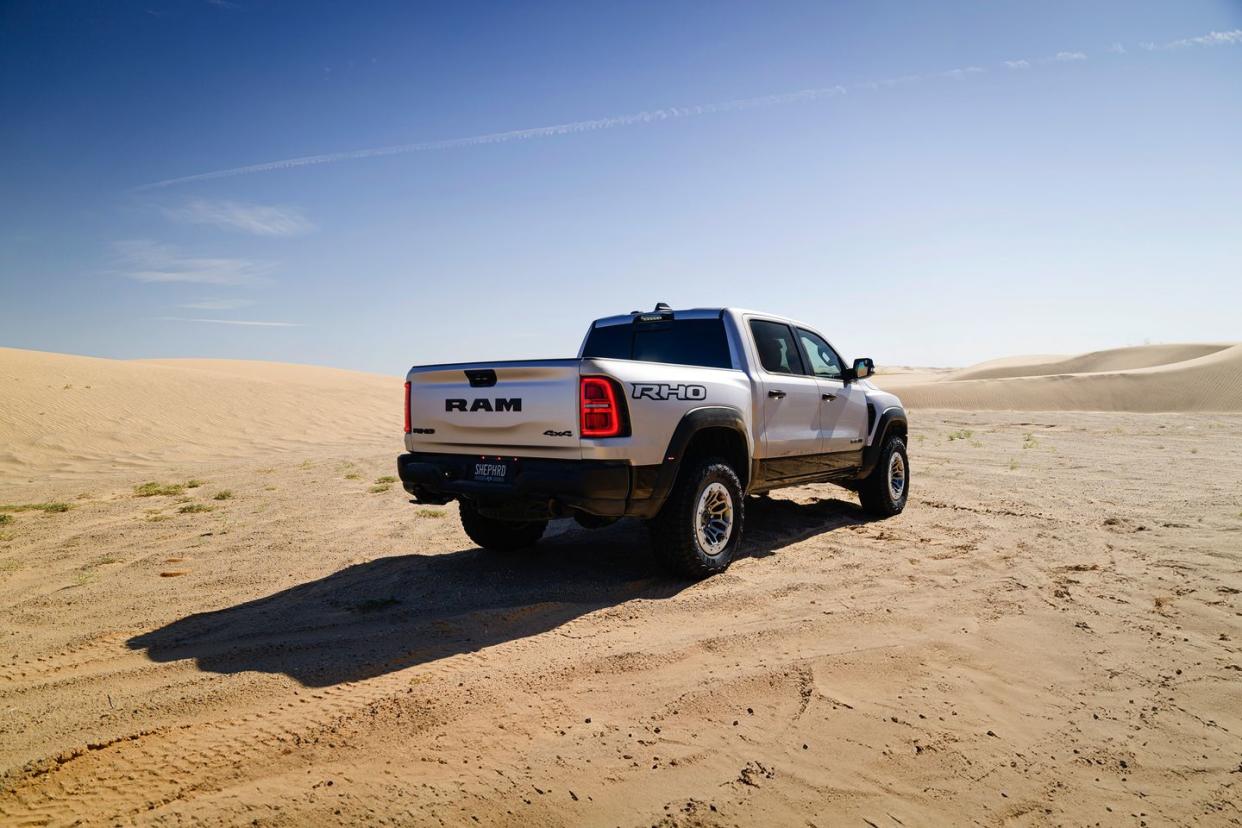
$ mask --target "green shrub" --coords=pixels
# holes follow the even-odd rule
[[[190,503],[180,507],[178,511],[184,514],[188,514],[201,513],[213,511],[214,507],[206,504],[198,503]]]
[[[9,512],[40,511],[48,513],[63,513],[68,511],[72,508],[71,504],[60,502],[47,502],[43,503],[15,504],[0,504],[0,513]]]
[[[225,490],[218,491],[213,497],[213,499],[219,501],[228,500],[233,498],[233,494],[231,490]]]
[[[168,496],[179,495],[183,493],[186,487],[180,484],[163,484],[153,481],[135,487],[134,492],[135,496],[139,497]]]

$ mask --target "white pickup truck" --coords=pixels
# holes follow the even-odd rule
[[[807,325],[778,316],[730,308],[674,310],[661,303],[653,311],[603,318],[592,323],[576,359],[511,361],[415,366],[405,382],[405,452],[397,460],[403,486],[417,502],[439,504],[457,499],[465,533],[484,550],[510,551],[535,545],[552,517],[572,516],[583,526],[598,527],[625,516],[647,519],[656,553],[674,572],[700,578],[726,569],[737,550],[743,530],[745,496],[803,483],[832,482],[856,491],[865,511],[883,517],[901,513],[908,498],[907,417],[899,399],[872,386],[873,361],[863,358],[847,366],[826,339]]]

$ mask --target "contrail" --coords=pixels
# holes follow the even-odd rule
[[[459,138],[306,156],[269,162],[162,180],[137,187],[134,191],[143,191],[194,182],[342,161],[437,150],[468,147],[574,134],[656,122],[780,105],[846,94],[846,89],[840,85],[715,103],[657,109],[631,114]]]
[[[770,107],[827,98],[847,94],[846,86],[837,85],[792,92],[682,107],[670,107],[617,116],[458,138],[305,156],[226,169],[161,180],[133,188],[138,192],[222,178],[351,160],[537,139],[723,113]],[[944,78],[959,79],[986,71],[981,67],[969,66],[929,75],[908,75],[896,78],[854,84],[849,89],[874,91],[929,79]],[[1163,45],[1141,44],[1147,50],[1172,49],[1208,45],[1232,45],[1242,42],[1242,29],[1226,32],[1212,32],[1205,36],[1174,41]],[[1034,64],[1075,62],[1087,60],[1086,52],[1062,51],[1046,58],[1003,61],[1001,67],[1030,69]],[[1125,48],[1116,42],[1108,51],[1113,55],[1126,54]]]

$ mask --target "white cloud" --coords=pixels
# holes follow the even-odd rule
[[[190,318],[166,316],[157,318],[164,321],[218,324],[225,325],[259,327],[303,327],[303,323],[276,321],[236,320],[208,318]]]
[[[1057,62],[1070,62],[1086,60],[1087,56],[1085,53],[1077,51],[1060,51],[1051,59]]]
[[[198,310],[231,310],[250,306],[254,304],[252,300],[238,299],[202,299],[191,302],[178,305],[179,308]]]
[[[968,66],[951,70],[941,73],[943,76],[955,79],[961,79],[971,74],[979,74],[985,71],[982,67],[974,66]]]
[[[1029,69],[1032,65],[1029,60],[1023,59],[1017,60],[1007,60],[1003,62],[1009,69]]]
[[[1126,54],[1127,51],[1123,44],[1118,42],[1114,42],[1108,49],[1109,52],[1115,54]]]
[[[874,81],[861,82],[854,85],[854,88],[875,91],[882,89],[889,89],[905,85],[917,83],[923,80],[923,75],[912,74],[903,76],[890,78]]]
[[[1156,44],[1151,42],[1141,43],[1141,47],[1149,51],[1171,50],[1202,46],[1235,45],[1242,44],[1242,29],[1237,29],[1225,32],[1213,31],[1203,36],[1179,39],[1162,44]]]
[[[221,228],[238,230],[260,236],[296,236],[312,231],[315,227],[298,209],[290,207],[253,204],[225,200],[217,201],[199,199],[190,201],[179,207],[167,207],[163,210],[168,217],[184,223],[213,225]]]
[[[274,263],[247,259],[194,257],[185,255],[173,246],[146,240],[127,240],[113,243],[113,247],[117,255],[117,272],[137,281],[152,283],[188,283],[226,285],[244,285],[262,282],[274,268]]]

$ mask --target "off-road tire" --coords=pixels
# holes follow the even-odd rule
[[[740,544],[744,521],[745,498],[737,474],[723,459],[711,457],[682,469],[672,491],[657,516],[647,521],[653,549],[661,564],[672,573],[692,579],[700,579],[724,571],[730,564]],[[712,484],[720,484],[727,491],[731,515],[726,544],[713,554],[701,544],[697,526],[700,516],[700,500]],[[720,496],[719,489],[713,489],[714,494]]]
[[[904,440],[899,436],[890,436],[884,442],[876,466],[857,488],[863,510],[869,514],[879,517],[892,517],[902,512],[908,500],[910,482],[909,463]],[[895,494],[890,482],[889,471],[894,468],[894,455],[898,455],[902,482],[899,495]]]
[[[547,521],[513,521],[487,517],[479,513],[477,509],[470,501],[462,499],[459,504],[460,517],[463,529],[472,541],[485,550],[497,552],[512,552],[533,547],[542,536],[547,526]]]

